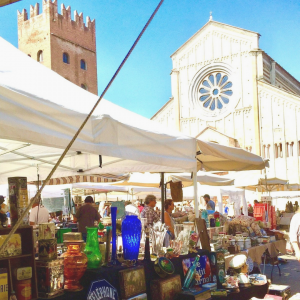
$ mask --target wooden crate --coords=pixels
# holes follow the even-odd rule
[[[14,268],[25,267],[32,267],[32,284],[31,282],[32,290],[32,300],[33,300],[38,298],[37,287],[36,273],[35,258],[35,250],[33,236],[33,230],[31,226],[24,226],[15,231],[21,235],[22,250],[22,254],[17,256],[5,257],[0,258],[0,268],[6,268],[8,271],[8,284],[9,292],[8,290],[9,297],[12,290],[12,286],[14,287],[14,291],[16,291],[16,287],[14,283],[13,272]],[[9,228],[0,228],[0,235],[8,235],[11,229]]]

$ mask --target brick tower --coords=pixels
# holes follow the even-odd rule
[[[74,12],[74,22],[71,18],[71,9],[69,5],[66,9],[63,3],[61,6],[61,14],[58,13],[57,4],[57,0],[43,0],[43,12],[39,14],[39,3],[34,6],[30,6],[30,19],[28,19],[28,15],[25,8],[21,13],[18,10],[18,41],[19,49],[41,63],[77,85],[97,95],[97,75],[96,52],[95,20],[91,21],[89,17],[86,18],[86,25],[83,21],[83,14]]]

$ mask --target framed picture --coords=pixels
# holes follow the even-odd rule
[[[119,271],[119,279],[122,299],[126,299],[146,292],[146,284],[144,267],[142,266],[132,268]]]

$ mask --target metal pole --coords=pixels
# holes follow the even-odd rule
[[[193,171],[193,177],[194,193],[194,200],[195,216],[197,218],[199,218],[199,210],[198,201],[197,184],[197,166]]]
[[[165,195],[164,184],[165,186],[164,181],[164,172],[161,172],[161,184],[160,182],[161,188],[161,220],[163,224],[164,222],[164,209]]]

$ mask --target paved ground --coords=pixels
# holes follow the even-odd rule
[[[300,292],[300,263],[296,260],[294,256],[290,255],[289,255],[280,256],[288,261],[286,264],[281,264],[280,266],[281,272],[281,276],[279,276],[279,272],[277,267],[274,267],[273,274],[273,278],[272,283],[277,284],[285,285],[289,285],[291,288],[291,295],[293,295]],[[271,279],[271,271],[272,267],[267,265],[266,264],[265,272],[265,276],[266,274],[268,279]],[[263,273],[263,265],[261,265],[261,270]]]

